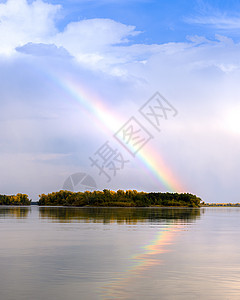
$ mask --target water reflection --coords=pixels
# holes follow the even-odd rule
[[[156,230],[151,231],[151,234],[144,239],[144,243],[127,259],[125,272],[121,272],[115,276],[99,290],[102,299],[128,299],[128,293],[129,287],[133,286],[137,278],[142,278],[144,274],[155,266],[160,266],[164,260],[162,254],[167,253],[171,244],[174,243],[176,236],[185,230],[186,225],[197,220],[204,211],[200,209],[182,208],[85,208],[45,207],[39,207],[40,218],[49,219],[53,222],[71,222],[102,223],[107,224],[112,223],[125,224],[130,225],[148,223],[156,226]]]
[[[9,218],[24,219],[28,217],[30,210],[31,212],[31,207],[27,207],[11,206],[0,206],[0,218]]]
[[[161,208],[153,208],[148,209],[140,209],[138,212],[141,222],[145,217],[149,221],[153,221],[156,225],[159,224],[153,238],[146,239],[145,243],[138,249],[137,253],[129,257],[128,266],[125,272],[119,274],[118,277],[114,278],[102,288],[102,299],[128,299],[129,290],[138,278],[143,278],[143,274],[150,270],[155,266],[160,266],[164,261],[162,254],[169,252],[170,250],[169,246],[174,243],[176,236],[178,235],[186,229],[188,223],[192,222],[199,218],[201,213],[204,213],[204,210],[197,209]]]
[[[191,228],[201,222],[196,222],[202,215],[203,209],[165,208],[106,208],[40,207],[5,207],[0,207],[1,235],[0,256],[0,263],[1,267],[0,280],[1,299],[8,300],[16,299],[20,300],[31,299],[36,299],[36,295],[41,295],[41,299],[69,299],[73,300],[84,299],[161,299],[162,290],[171,292],[166,283],[160,284],[155,284],[157,278],[164,283],[166,271],[173,266],[172,257],[181,258],[180,253],[185,253],[185,243],[178,242]],[[16,220],[23,217],[26,221]],[[153,283],[151,289],[147,287]],[[188,256],[186,263],[190,260]],[[144,292],[148,293],[147,297]],[[178,265],[175,261],[174,265]]]
[[[157,231],[154,238],[150,240],[143,245],[138,253],[129,258],[129,266],[127,270],[116,278],[114,278],[106,285],[102,289],[102,299],[128,299],[128,293],[129,287],[133,286],[135,281],[139,278],[143,278],[143,274],[149,269],[151,270],[152,267],[161,265],[163,262],[163,258],[160,254],[166,253],[170,251],[168,246],[175,242],[174,241],[176,235],[183,231],[185,224],[180,225],[176,223],[172,220],[167,224]]]
[[[142,222],[168,222],[174,220],[181,222],[190,222],[195,220],[200,217],[200,214],[204,211],[199,209],[183,208],[95,208],[97,207],[91,208],[51,207],[39,207],[39,217],[42,219],[49,219],[56,222],[78,222],[111,223],[136,224]]]

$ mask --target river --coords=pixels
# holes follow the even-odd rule
[[[18,300],[35,299],[53,300],[124,299],[163,299],[190,299],[240,299],[240,208],[202,208],[198,209],[172,208],[79,208],[57,207],[11,207],[1,206],[0,211],[0,300]]]

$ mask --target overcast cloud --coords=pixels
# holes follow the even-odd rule
[[[22,192],[29,194],[33,199],[37,199],[38,194],[59,190],[68,176],[76,172],[85,172],[94,177],[99,188],[124,189],[135,189],[149,191],[168,190],[162,182],[151,176],[151,170],[147,170],[138,157],[132,158],[112,137],[114,132],[133,115],[138,117],[138,109],[158,90],[178,111],[178,116],[165,122],[160,133],[145,123],[154,138],[150,143],[163,159],[168,167],[187,192],[197,194],[207,202],[240,202],[238,197],[238,183],[240,163],[239,153],[240,149],[240,105],[239,101],[240,49],[239,43],[226,33],[223,35],[218,33],[211,39],[202,35],[188,36],[181,42],[146,44],[133,42],[135,38],[142,34],[132,23],[124,24],[113,19],[98,18],[69,21],[62,31],[57,26],[58,20],[64,16],[64,8],[59,5],[34,0],[31,4],[24,0],[9,0],[0,5],[0,135],[1,193],[11,194]],[[91,164],[88,158],[107,140],[114,144],[130,161],[108,184]],[[97,114],[88,109],[89,103],[80,102],[64,88],[63,84],[69,77],[95,95],[113,117],[123,123],[110,123],[106,120],[99,119]],[[235,16],[232,20],[222,19],[218,22],[224,29],[239,26]],[[193,22],[213,25],[216,16],[201,18],[197,17]]]

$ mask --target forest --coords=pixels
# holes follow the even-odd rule
[[[149,207],[154,206],[163,207],[167,206],[176,207],[200,207],[202,200],[198,197],[194,195],[187,193],[170,193],[152,192],[148,193],[144,192],[139,192],[135,190],[129,190],[125,191],[121,190],[115,191],[105,189],[102,191],[97,191],[89,192],[91,191],[79,192],[72,192],[64,190],[47,194],[41,194],[39,197],[38,205],[43,206],[80,206],[78,207],[86,206],[109,207]]]
[[[30,201],[28,195],[19,193],[16,195],[0,195],[0,205],[30,205],[31,203],[31,199]]]

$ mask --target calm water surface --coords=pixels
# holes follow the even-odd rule
[[[42,299],[47,300],[116,299],[240,299],[240,208],[165,209],[159,208],[69,208],[39,207],[0,207],[0,300]]]

